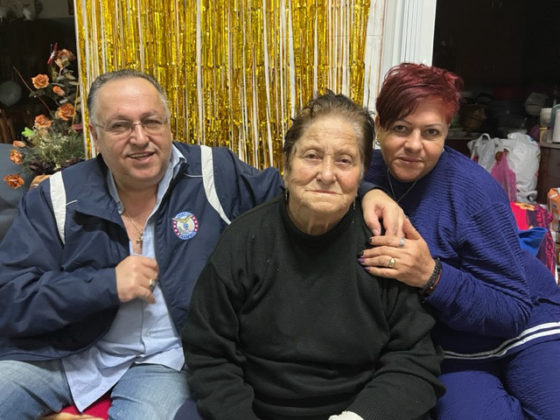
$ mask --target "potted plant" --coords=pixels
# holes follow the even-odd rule
[[[14,149],[11,150],[10,158],[14,163],[22,165],[23,170],[32,172],[36,177],[44,177],[84,159],[85,153],[81,120],[81,105],[77,79],[74,75],[70,64],[75,60],[74,54],[66,49],[59,50],[56,43],[47,62],[48,74],[39,74],[31,79],[34,90],[24,81],[24,83],[30,91],[30,97],[36,97],[45,106],[46,112],[36,116],[32,128],[26,127],[22,133],[23,139],[13,141]],[[9,174],[2,179],[12,188],[20,188],[25,182],[19,174]]]

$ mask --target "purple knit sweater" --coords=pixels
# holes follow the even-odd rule
[[[522,249],[519,244],[516,224],[504,191],[486,170],[453,149],[447,147],[432,171],[421,179],[406,193],[412,184],[399,182],[392,177],[389,185],[387,169],[379,151],[375,151],[372,163],[364,179],[383,187],[389,193],[393,192],[400,204],[428,245],[433,257],[439,257],[443,264],[442,276],[436,289],[426,300],[434,309],[439,321],[434,331],[434,337],[444,348],[447,358],[482,359],[504,356],[538,341],[560,338],[560,292],[551,273],[538,259]]]

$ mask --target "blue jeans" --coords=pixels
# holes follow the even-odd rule
[[[34,362],[0,361],[0,389],[2,393],[0,400],[0,420],[17,419],[35,419],[43,415],[58,411],[72,403],[72,396],[60,360]],[[119,381],[111,391],[112,402],[109,411],[109,419],[127,419],[160,420],[173,419],[180,406],[189,398],[186,369],[178,372],[160,365],[142,364],[132,366]]]

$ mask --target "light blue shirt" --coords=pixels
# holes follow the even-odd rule
[[[159,364],[180,372],[185,362],[180,338],[172,322],[161,290],[157,282],[153,293],[157,303],[149,304],[139,298],[122,304],[108,333],[90,348],[80,353],[66,357],[62,360],[69,385],[76,406],[81,412],[110,390],[133,364],[149,363]],[[144,228],[142,255],[148,257],[155,258],[154,217],[175,173],[179,170],[181,162],[185,161],[184,156],[173,146],[169,165],[158,187],[156,202]],[[117,203],[121,215],[124,210],[112,174],[108,171],[107,182],[110,193]],[[128,244],[132,255],[132,243]]]

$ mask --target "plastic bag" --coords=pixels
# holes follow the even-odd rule
[[[537,195],[537,187],[538,173],[540,161],[540,147],[530,136],[520,133],[509,133],[507,139],[500,139],[500,148],[508,149],[507,159],[510,169],[516,174],[517,202],[535,202]]]
[[[481,136],[468,142],[467,145],[471,153],[471,159],[476,162],[490,172],[495,162],[495,154],[498,143],[500,139],[498,138],[491,138],[487,133],[483,133]]]
[[[517,201],[516,174],[510,168],[506,156],[508,155],[508,151],[506,149],[504,152],[500,152],[496,153],[496,161],[493,166],[490,172],[491,174],[502,187],[505,191],[508,197],[509,201]]]
[[[496,162],[496,154],[499,152],[507,151],[507,163],[508,167],[515,175],[516,198],[511,201],[530,203],[536,202],[537,192],[537,181],[540,158],[540,149],[538,143],[532,140],[530,136],[520,133],[510,133],[506,139],[496,138],[491,138],[488,134],[484,133],[480,137],[469,142],[468,146],[471,151],[471,158],[492,174],[492,170]],[[496,168],[496,173],[499,174],[501,183],[506,181],[506,175],[503,168]],[[509,194],[507,188],[505,192]]]

